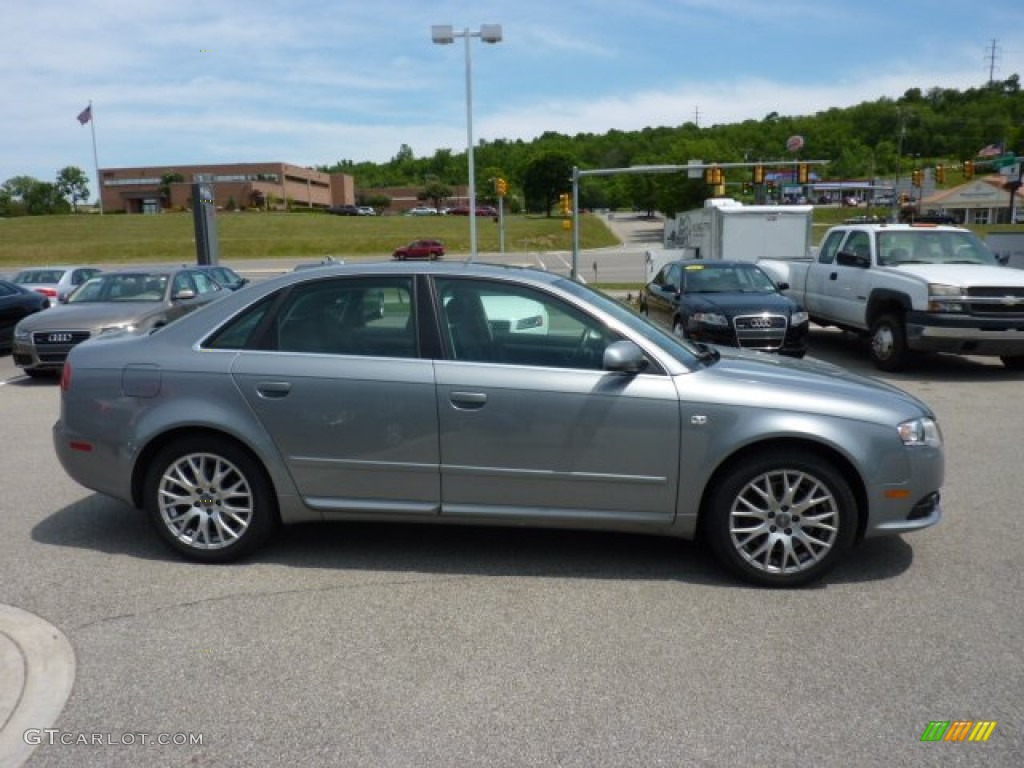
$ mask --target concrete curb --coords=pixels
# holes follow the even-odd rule
[[[23,764],[36,747],[26,742],[25,733],[31,729],[44,729],[52,726],[61,712],[72,689],[76,666],[74,651],[66,636],[57,628],[37,616],[12,606],[0,605],[0,766],[15,768]]]

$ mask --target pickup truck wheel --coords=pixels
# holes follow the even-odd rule
[[[837,564],[854,539],[857,515],[856,504],[848,483],[831,463],[802,450],[783,450],[762,458],[739,462],[718,482],[711,496],[704,530],[711,548],[724,566],[744,580],[765,586],[796,587],[818,579]]]
[[[1001,356],[1001,360],[1005,368],[1012,371],[1024,371],[1024,356]]]
[[[870,334],[870,342],[871,356],[877,368],[883,371],[892,372],[901,370],[907,363],[910,353],[906,346],[905,327],[901,318],[891,314],[879,316],[872,327]]]

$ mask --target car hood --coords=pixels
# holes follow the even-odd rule
[[[30,332],[54,330],[96,330],[104,327],[129,323],[137,323],[163,311],[165,306],[159,302],[120,302],[116,303],[98,302],[97,303],[65,304],[55,306],[42,313],[29,316],[19,323],[19,328]]]
[[[729,292],[727,293],[689,293],[684,295],[683,299],[690,310],[717,311],[727,315],[767,312],[774,312],[788,314],[798,309],[794,301],[782,295],[773,293],[757,293]]]
[[[887,267],[897,272],[916,276],[926,282],[950,285],[967,286],[1024,287],[1024,271],[1007,267],[977,264],[905,264]]]
[[[923,415],[935,417],[929,406],[918,398],[890,384],[854,373],[839,366],[811,358],[801,360],[727,347],[716,347],[722,358],[697,374],[704,382],[708,400],[729,403],[742,402],[754,407],[782,409],[842,416],[857,420],[894,425],[901,421]]]

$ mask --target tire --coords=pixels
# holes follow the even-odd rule
[[[836,565],[853,542],[857,525],[856,503],[848,483],[832,464],[808,452],[788,449],[774,452],[771,456],[738,462],[718,481],[710,498],[703,530],[713,551],[724,567],[745,581],[764,586],[797,587],[819,579]]]
[[[30,377],[34,379],[47,378],[54,378],[54,372],[49,370],[33,368],[27,368],[22,371]]]
[[[266,542],[276,525],[277,519],[276,501],[263,467],[247,452],[233,443],[218,437],[193,437],[175,441],[162,449],[149,465],[144,482],[144,507],[159,534],[170,547],[188,559],[209,563],[224,563],[237,560],[253,552]]]
[[[1000,359],[1006,369],[1013,371],[1024,371],[1024,356],[1002,356]]]
[[[887,372],[894,372],[902,370],[909,361],[910,353],[906,345],[905,327],[901,318],[892,314],[886,314],[879,317],[872,326],[869,337],[870,351],[873,362],[878,369]]]

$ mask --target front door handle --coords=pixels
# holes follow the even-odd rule
[[[829,279],[833,281],[837,280],[838,276],[838,272],[833,272],[829,274]]]

